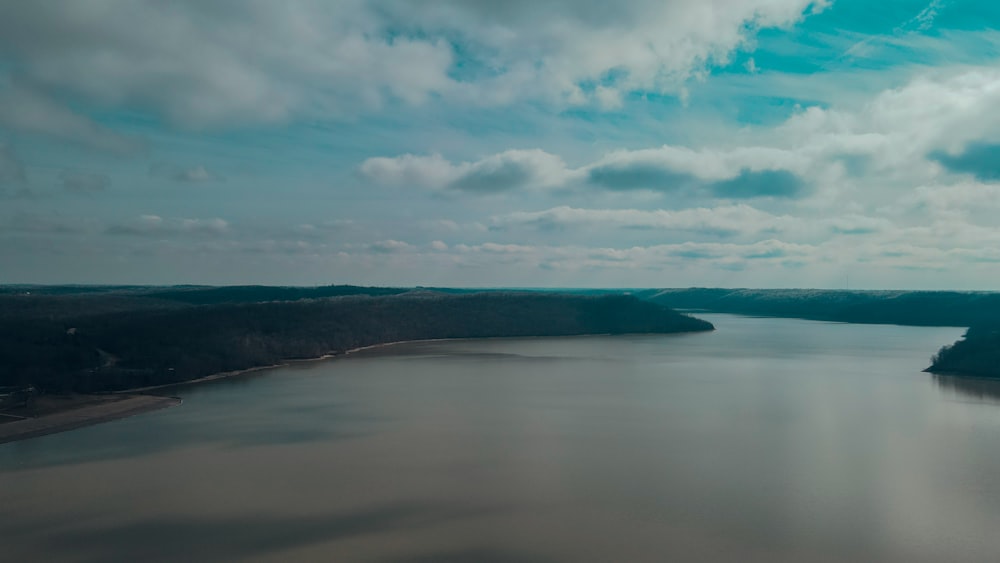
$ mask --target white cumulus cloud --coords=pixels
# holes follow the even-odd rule
[[[0,4],[0,57],[13,62],[20,80],[36,92],[81,98],[93,103],[152,112],[182,126],[201,127],[228,123],[284,121],[299,116],[348,117],[358,111],[371,111],[392,100],[417,105],[435,97],[473,105],[535,100],[562,105],[595,101],[606,108],[616,108],[621,94],[633,91],[673,92],[712,61],[724,62],[735,49],[749,48],[758,29],[791,25],[827,3],[819,0],[626,0],[612,4],[590,0],[520,0],[494,1],[308,0],[268,1],[184,0],[167,3],[150,0],[54,0],[47,2],[7,2]],[[34,117],[6,116],[6,122],[120,149],[124,143],[64,109],[52,118],[36,112],[37,102],[23,98],[18,105]]]

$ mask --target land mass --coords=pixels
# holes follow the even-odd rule
[[[569,288],[560,292],[340,286],[315,287],[103,286],[0,286],[0,386],[34,386],[45,393],[102,393],[178,383],[222,373],[278,364],[292,360],[339,354],[354,348],[408,340],[502,336],[542,336],[634,332],[668,332],[710,330],[712,325],[671,310],[701,311],[859,323],[972,327],[963,340],[933,356],[930,372],[1000,378],[1000,339],[992,328],[1000,322],[1000,294],[992,292],[924,291],[867,291],[780,289],[775,290],[707,288],[610,290]]]
[[[992,292],[925,291],[855,291],[786,289],[776,290],[698,288],[642,291],[643,298],[674,308],[749,315],[799,318],[839,322],[934,326],[970,327],[963,339],[952,345],[945,346],[932,358],[930,367],[926,370],[934,373],[960,376],[1000,378],[1000,293]]]
[[[1000,319],[1000,292],[922,291],[892,290],[869,291],[790,289],[741,289],[689,288],[642,291],[641,295],[646,299],[672,308],[749,315],[794,318],[851,323],[970,327]]]
[[[932,359],[932,364],[926,371],[942,375],[958,375],[989,378],[1000,378],[1000,324],[990,324],[973,326],[968,329],[962,339],[951,345],[944,346]]]
[[[0,386],[32,386],[44,393],[103,393],[185,382],[219,373],[273,365],[292,360],[340,354],[352,349],[384,343],[428,339],[639,333],[665,333],[713,330],[712,324],[630,295],[575,295],[537,292],[490,292],[480,293],[332,286],[324,288],[87,288],[77,293],[68,288],[15,288],[0,295]]]

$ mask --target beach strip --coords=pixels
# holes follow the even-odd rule
[[[37,417],[0,424],[0,444],[66,431],[104,422],[115,420],[151,411],[178,405],[182,402],[180,398],[148,395],[130,395],[117,400],[74,408]]]

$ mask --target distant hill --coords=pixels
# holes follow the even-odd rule
[[[607,303],[628,303],[629,322],[638,322],[640,300],[670,309],[858,323],[972,327],[964,339],[936,355],[931,371],[1000,378],[1000,342],[990,336],[1000,323],[1000,292],[977,292],[888,290],[880,291],[691,288],[681,289],[559,289],[558,298],[581,300],[554,305],[555,292],[539,290],[481,290],[446,288],[395,288],[340,285],[309,287],[237,286],[225,287],[197,286],[0,286],[0,386],[6,381],[40,380],[77,389],[125,388],[138,381],[196,377],[215,369],[226,370],[349,349],[347,342],[373,343],[420,338],[530,335],[515,330],[516,323],[500,324],[504,312],[487,307],[515,307],[515,303],[535,303],[535,315],[523,314],[519,321],[536,331],[532,335],[572,334],[619,331],[608,324],[564,323],[568,308],[598,307],[588,300],[608,299]],[[143,324],[151,320],[161,323],[161,350],[171,349],[174,358],[187,358],[182,370],[161,358],[154,368],[135,360],[107,361],[124,356],[89,338],[113,338],[139,346],[138,341],[156,332]],[[290,330],[276,319],[298,319],[307,334],[311,327],[327,327],[332,321],[310,316],[302,311],[323,311],[341,323],[332,328],[337,337],[315,343],[304,336],[296,346],[278,336]],[[247,343],[263,330],[267,336],[258,347],[221,343],[222,336],[239,334],[223,320],[248,319]],[[450,307],[460,302],[476,311],[478,326],[469,325]],[[404,300],[399,303],[425,303],[406,312],[404,304],[390,307],[396,313],[387,313],[377,304],[390,297]],[[408,329],[394,328],[393,314],[407,327],[410,313],[423,316],[425,324]],[[169,331],[195,335],[212,344],[178,343],[179,336]],[[79,345],[67,346],[61,332],[77,327]],[[211,318],[215,332],[202,335],[199,328]],[[237,354],[206,352],[213,347],[242,351]],[[120,336],[123,325],[136,333],[133,339]],[[347,305],[349,299],[371,300],[367,305]],[[146,347],[142,357],[153,359],[155,347]],[[647,332],[641,323],[632,325],[630,332]],[[261,317],[270,319],[268,326],[254,327]],[[55,375],[57,365],[64,372],[75,372],[73,376]],[[367,307],[383,316],[360,312]],[[83,377],[85,369],[100,375]],[[441,317],[443,310],[451,310],[451,317]],[[466,296],[470,301],[450,301]],[[483,302],[484,310],[471,306]],[[546,309],[555,316],[543,316]]]
[[[505,292],[473,293],[335,286],[324,288],[274,288],[249,286],[233,288],[133,288],[73,293],[65,291],[25,291],[0,294],[0,385],[34,385],[45,391],[99,392],[181,382],[220,372],[277,364],[292,359],[316,357],[382,343],[423,339],[637,333],[663,333],[713,330],[712,324],[628,295],[585,296],[534,292]],[[319,292],[338,296],[312,297]]]
[[[948,326],[971,327],[963,339],[953,345],[945,346],[932,359],[932,365],[927,371],[956,375],[982,377],[1000,377],[1000,293],[991,292],[919,291],[853,291],[785,289],[779,290],[691,288],[659,290],[653,293],[641,292],[648,300],[673,308],[750,315],[799,318],[854,323],[871,323],[928,326]]]
[[[926,326],[950,326],[967,327],[1000,319],[1000,292],[914,291],[858,291],[783,289],[767,290],[741,289],[690,288],[686,289],[666,289],[642,294],[646,299],[672,308],[763,316],[786,317],[857,323],[869,323]]]

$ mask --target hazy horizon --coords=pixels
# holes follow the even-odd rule
[[[635,286],[631,287],[619,286],[522,286],[454,285],[388,284],[384,285],[332,283],[302,284],[267,284],[245,283],[219,284],[185,283],[123,283],[1,283],[0,287],[93,288],[145,288],[178,288],[249,287],[254,286],[263,287],[311,288],[337,286],[376,287],[399,289],[428,289],[511,291],[635,291],[703,289],[766,291],[877,292],[923,292],[996,293],[1000,290],[992,289],[960,289],[948,288],[927,290],[918,288],[898,287],[881,288],[791,287],[697,286]]]

